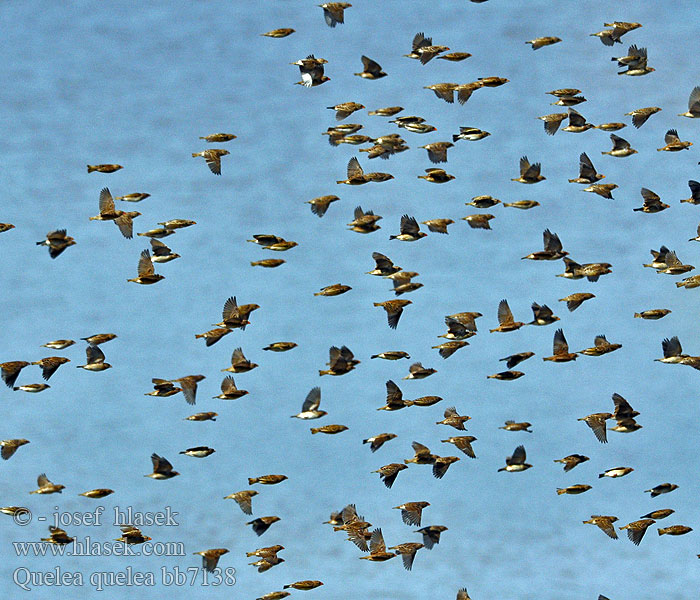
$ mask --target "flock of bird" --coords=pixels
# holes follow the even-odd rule
[[[398,130],[374,138],[360,133],[364,125],[344,121],[367,107],[354,100],[327,107],[338,122],[323,132],[332,148],[345,144],[364,147],[347,163],[347,170],[335,184],[355,186],[393,180],[394,175],[368,169],[373,158],[388,159],[411,149],[415,137],[437,131],[424,117],[403,115],[400,105],[367,111],[372,118],[387,118]],[[426,485],[426,499],[408,501],[394,507],[416,537],[387,546],[381,528],[368,522],[351,499],[325,522],[336,532],[342,532],[363,554],[357,558],[382,563],[400,555],[405,569],[411,571],[418,551],[438,551],[441,534],[460,535],[457,524],[423,524],[430,511],[430,488]],[[435,478],[460,477],[451,466],[465,458],[476,459],[475,436],[465,434],[469,418],[450,405],[435,424],[450,428],[442,442],[454,448],[457,455],[442,456],[416,440],[411,443],[414,454],[371,470],[388,489],[394,485],[401,472],[416,465],[430,465]],[[489,333],[510,333],[527,326],[544,327],[562,320],[548,305],[532,302],[532,321],[516,320],[506,299],[494,299],[493,307],[465,307],[464,311],[445,316],[444,341],[431,347],[446,361],[478,334],[477,321],[483,315],[474,308],[493,310],[498,323]],[[601,154],[620,159],[636,153],[630,142],[614,133],[627,125],[619,121],[593,125],[575,107],[587,101],[579,89],[567,88],[548,91],[566,111],[540,116],[547,136],[560,131],[578,134],[595,128],[610,133],[612,149]],[[159,227],[136,234],[149,239],[149,247],[135,257],[135,276],[126,280],[140,285],[157,284],[168,276],[164,264],[181,257],[160,240],[197,223],[186,218],[158,222]],[[398,297],[420,290],[419,273],[397,266],[389,256],[374,251],[368,275],[390,280],[396,298],[373,303],[385,312],[389,328],[400,330],[403,310],[411,310],[412,300]],[[14,391],[37,393],[50,389],[48,382],[69,359],[59,354],[33,361],[11,356],[0,365],[3,382]],[[678,536],[693,531],[686,523],[660,524],[674,513],[672,508],[659,508],[621,526],[616,515],[592,515],[582,523],[595,525],[608,537],[616,540],[623,529],[633,544],[640,545],[648,528],[655,525],[659,535]],[[563,270],[557,277],[594,282],[614,269],[608,262],[578,263],[570,257],[557,233],[545,228],[542,247],[521,258],[527,261],[561,261]],[[636,433],[643,427],[635,420],[640,414],[616,391],[610,405],[601,404],[600,412],[579,416],[600,443],[607,443],[607,432]],[[148,199],[149,193],[138,192],[115,197],[101,181],[96,187],[99,214],[88,219],[114,222],[123,238],[132,239],[139,212],[117,209]],[[258,304],[240,304],[234,295],[222,304],[222,321],[193,337],[211,347],[233,331],[256,323],[252,313],[261,308]],[[539,357],[554,364],[574,361],[582,356],[599,357],[623,348],[600,333],[590,347],[571,352],[562,327],[553,332],[552,355]],[[433,39],[421,31],[406,42],[407,58],[418,61],[423,69],[433,58],[459,63],[472,55],[433,43]],[[426,87],[444,102],[466,104],[474,92],[510,83],[503,77],[483,77],[467,83],[440,82]],[[419,222],[414,215],[403,214],[391,241],[418,243],[429,234],[446,234],[454,219],[438,218]],[[420,146],[434,165],[447,163],[449,154],[492,134],[466,125],[448,141],[436,141]],[[217,133],[203,136],[204,143],[222,145],[231,142],[230,150],[210,147],[191,155],[203,159],[213,175],[226,177],[228,155],[236,155],[236,134]],[[206,375],[191,374],[168,380],[154,377],[148,396],[163,398],[182,393],[188,404],[196,404],[198,385]],[[233,352],[216,399],[233,400],[249,394],[232,377],[258,368],[238,346]],[[248,487],[225,496],[235,501],[245,515],[252,516],[256,486],[274,486],[282,494],[287,474],[261,474],[248,478]],[[579,173],[568,182],[585,186],[584,190],[610,199],[617,185],[605,182],[586,152],[579,154]],[[326,59],[310,55],[291,63],[300,70],[299,94],[313,94],[313,88],[330,82],[325,72]],[[101,347],[118,336],[111,332],[84,336],[86,361],[80,368],[97,373],[111,368]],[[376,410],[395,411],[411,407],[430,407],[443,400],[436,395],[407,399],[396,381],[386,380],[386,404]],[[646,48],[631,44],[626,54],[613,58],[623,75],[638,77],[653,73]],[[330,346],[327,366],[318,375],[344,376],[362,364],[348,346]],[[644,266],[675,277],[692,271],[694,266],[683,264],[675,252],[663,245]],[[684,354],[678,336],[660,340],[662,363],[700,368],[700,357]],[[534,185],[546,180],[543,165],[524,156],[512,168],[513,182]],[[246,552],[260,574],[284,562],[282,545],[275,544]],[[621,38],[643,26],[637,23],[618,21],[604,24],[605,29],[591,34],[607,46],[622,45]],[[381,216],[358,205],[348,226],[352,232],[379,235]],[[526,375],[515,368],[536,355],[528,350],[501,358],[507,369],[485,377],[508,382]],[[36,244],[47,247],[52,260],[78,242],[64,229],[56,229]],[[254,233],[248,241],[277,254],[291,250],[299,244],[273,233]],[[307,421],[323,418],[320,387],[311,388],[294,418]],[[525,444],[518,443],[499,469],[507,477],[530,469]],[[507,203],[486,195],[474,197],[467,205],[483,211],[500,204],[526,211],[539,207],[538,201],[524,200]],[[282,590],[268,592],[256,600],[273,600],[324,585],[319,579],[307,579],[285,584]],[[350,3],[332,2],[319,5],[330,28],[344,23]],[[166,480],[180,475],[168,459],[153,452],[151,479]],[[654,191],[641,187],[642,206],[633,210],[653,214],[669,208]],[[362,71],[353,74],[371,82],[388,76],[377,60],[361,55]],[[660,151],[677,152],[690,149],[692,142],[682,140],[676,128],[666,131]],[[368,432],[362,441],[373,454],[398,436],[392,432]],[[435,184],[449,183],[460,177],[433,165],[416,178]],[[330,194],[307,201],[313,214],[321,219],[340,197]],[[127,544],[140,544],[153,539],[131,524],[124,524],[120,540]],[[403,380],[427,379],[440,370],[412,361]],[[214,571],[228,548],[199,550],[205,570]],[[640,129],[661,107],[642,107],[627,113],[633,126]],[[246,524],[260,537],[280,519],[279,515],[258,516]],[[8,460],[30,440],[19,437],[0,441],[2,459]],[[560,299],[571,314],[596,295],[583,291]],[[481,212],[462,217],[472,229],[491,229],[492,213]],[[700,85],[690,92],[687,111],[678,116],[700,119]],[[41,473],[34,494],[62,493],[65,488]],[[562,458],[552,457],[567,473],[590,458],[574,452]],[[63,545],[74,541],[69,532],[53,525],[45,542]],[[349,429],[344,424],[332,423],[309,428],[311,434],[338,435]],[[332,297],[351,292],[350,285],[338,283],[321,288],[315,296]],[[407,351],[393,350],[376,353],[369,358],[390,361],[411,360]],[[658,321],[672,312],[666,308],[651,308],[634,314],[636,318]],[[558,495],[578,495],[593,489],[591,484],[574,484],[554,489]],[[181,450],[183,456],[204,459],[216,451],[206,445]],[[597,477],[620,478],[635,470],[627,465],[602,470]],[[507,420],[500,430],[532,433],[532,423]],[[661,482],[646,491],[652,498],[678,489],[677,483]],[[559,37],[547,36],[526,41],[535,50],[561,42]],[[43,341],[42,347],[59,352],[76,343],[70,339]],[[86,172],[108,174],[124,168],[118,164],[88,165]],[[250,263],[252,267],[277,268],[286,262],[279,258],[264,258]],[[262,350],[288,353],[298,342],[276,341]],[[691,197],[680,201],[700,205],[700,182],[689,180]],[[106,487],[81,492],[82,497],[100,499],[115,492]],[[700,286],[700,274],[676,281],[676,286],[688,289]],[[189,415],[189,421],[215,421],[218,413],[210,411]],[[296,31],[283,27],[261,35],[283,39]],[[26,509],[20,505],[0,508],[3,513],[14,515]],[[32,364],[40,368],[44,383],[36,383]],[[470,600],[466,588],[457,591],[457,600]],[[0,232],[9,232],[15,226],[3,223]],[[690,241],[700,241],[700,225],[696,236]]]

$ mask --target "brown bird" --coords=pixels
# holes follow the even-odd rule
[[[160,397],[168,397],[176,394],[182,391],[182,389],[177,387],[170,381],[157,378],[153,378],[152,382],[154,385],[154,391],[144,394],[145,395]]]
[[[470,344],[468,342],[459,340],[457,341],[453,341],[445,342],[436,346],[430,347],[434,349],[439,349],[439,353],[442,358],[446,359],[456,352],[458,350]]]
[[[247,324],[250,324],[248,318],[252,312],[260,307],[256,304],[252,304],[238,305],[235,296],[228,298],[225,302],[222,311],[222,322],[214,324],[217,326],[231,329],[240,328],[244,331]]]
[[[371,473],[378,473],[382,481],[387,488],[391,488],[399,473],[401,471],[407,468],[406,464],[396,463],[390,463],[392,464],[385,465],[374,471]]]
[[[108,173],[112,173],[123,168],[120,164],[107,164],[91,165],[87,164],[87,173],[95,172]]]
[[[138,277],[126,280],[129,282],[134,282],[139,284],[148,285],[156,283],[164,278],[164,276],[155,273],[154,266],[148,249],[144,249],[141,253],[138,265]]]
[[[321,58],[317,59],[313,54],[306,56],[306,59],[301,59],[290,64],[298,66],[300,71],[301,81],[296,83],[308,87],[314,87],[331,80],[324,73],[324,66],[328,61]]]
[[[197,384],[206,377],[202,375],[190,375],[177,379],[173,379],[172,382],[180,383],[184,397],[188,404],[194,405],[196,402]]]
[[[680,151],[686,149],[693,145],[692,142],[686,141],[681,141],[679,137],[676,129],[670,129],[666,132],[664,140],[666,145],[663,147],[656,150],[661,151],[669,151],[673,152]]]
[[[309,428],[312,434],[320,433],[329,434],[336,434],[347,430],[348,428],[347,426],[336,424],[331,424],[319,427],[315,427]]]
[[[613,148],[609,151],[605,152],[601,152],[601,154],[616,157],[626,157],[638,152],[634,149],[633,149],[628,141],[614,134],[610,134],[610,138],[613,143]]]
[[[195,421],[208,421],[206,420],[216,421],[216,417],[218,416],[218,413],[209,411],[205,412],[202,412],[191,415],[185,418],[184,420]]]
[[[332,195],[321,196],[305,202],[310,204],[312,213],[322,218],[327,211],[331,203],[339,200],[338,196]]]
[[[423,527],[415,532],[421,533],[423,537],[423,542],[424,546],[428,549],[432,549],[434,545],[439,543],[440,538],[440,534],[444,531],[448,530],[446,526],[437,525]]]
[[[52,525],[49,526],[50,536],[49,538],[41,538],[41,541],[61,545],[65,545],[73,542],[75,538],[69,536],[64,530]]]
[[[594,413],[582,418],[578,418],[577,420],[585,422],[592,430],[599,442],[603,443],[607,443],[606,421],[614,416],[610,413]]]
[[[423,179],[432,183],[444,183],[455,179],[455,176],[447,173],[442,169],[433,168],[425,169],[426,175],[419,175],[418,178]]]
[[[42,376],[46,381],[52,376],[61,365],[71,361],[70,359],[63,357],[47,357],[30,364],[40,366],[42,370]]]
[[[419,147],[426,149],[431,162],[436,163],[447,162],[447,150],[455,145],[450,142],[435,142]]]
[[[323,8],[324,18],[329,27],[335,27],[337,23],[344,24],[344,10],[351,7],[351,4],[344,2],[328,2],[317,6]]]
[[[441,442],[446,443],[452,443],[460,450],[465,454],[471,458],[476,458],[475,454],[472,447],[472,442],[477,441],[477,438],[470,436],[454,436],[445,440],[441,440]]]
[[[656,521],[652,519],[640,519],[642,520],[635,521],[619,528],[621,530],[627,530],[628,537],[635,545],[639,545],[648,527],[654,524]]]
[[[389,550],[396,550],[397,554],[402,555],[403,564],[404,568],[409,571],[411,570],[416,554],[419,549],[424,547],[424,545],[420,543],[403,543],[393,547],[390,547]]]
[[[97,498],[97,499],[105,497],[115,492],[108,488],[98,488],[81,493],[78,495],[90,498]]]
[[[347,167],[347,180],[338,180],[336,183],[340,184],[357,185],[368,183],[369,179],[365,174],[356,157],[352,157],[349,161]]]
[[[29,493],[32,494],[44,494],[61,493],[65,486],[60,484],[53,484],[47,477],[45,473],[43,473],[38,476],[37,481],[38,489]]]
[[[76,243],[73,237],[68,236],[65,228],[60,230],[55,230],[48,233],[47,232],[46,239],[35,243],[38,245],[48,246],[50,258],[54,259],[60,255],[67,247],[74,245]]]
[[[246,523],[246,525],[251,525],[254,532],[259,536],[266,532],[269,527],[274,523],[280,520],[280,518],[276,516],[267,516],[258,518],[250,522]]]
[[[218,133],[199,137],[199,139],[202,139],[210,143],[221,143],[230,141],[237,138],[234,134],[226,133]],[[269,37],[284,37],[279,35],[275,36],[269,35],[272,33],[289,32],[285,34],[288,35],[295,30],[283,29],[278,29],[273,32],[269,32],[265,34],[260,34]]]
[[[400,234],[390,236],[389,239],[397,239],[401,241],[416,241],[428,235],[419,230],[419,226],[415,218],[406,214],[401,217],[400,226]]]
[[[589,356],[600,356],[615,351],[623,346],[620,344],[607,342],[605,335],[599,334],[594,339],[594,346],[583,350],[578,353]]]
[[[417,502],[408,502],[392,508],[401,510],[401,514],[403,522],[408,525],[413,525],[420,526],[422,514],[422,510],[430,505],[430,502],[421,501]]]
[[[391,380],[387,380],[385,384],[386,388],[386,405],[377,409],[378,410],[385,410],[390,411],[399,410],[409,405],[408,402],[403,400],[403,396],[399,387]]]
[[[192,553],[194,554],[202,556],[203,567],[206,571],[210,572],[214,572],[217,566],[220,557],[229,552],[229,550],[224,548],[217,549],[211,549],[204,551]]]
[[[598,195],[607,199],[613,199],[612,191],[620,187],[616,184],[612,183],[605,184],[593,184],[581,190],[585,192],[595,193]]]
[[[8,387],[12,388],[22,369],[31,364],[25,361],[11,361],[0,364],[0,370],[2,378]]]
[[[347,346],[343,346],[340,348],[333,346],[329,350],[329,361],[326,365],[330,366],[328,370],[320,370],[318,375],[328,375],[339,376],[347,373],[354,369],[357,364],[360,364],[361,361],[354,359],[354,355]]]
[[[618,539],[613,523],[619,519],[615,516],[599,515],[592,515],[589,521],[583,521],[584,524],[592,524],[598,527],[608,536],[613,539]]]
[[[396,329],[404,307],[412,304],[412,301],[399,299],[397,300],[392,300],[373,303],[375,307],[382,307],[386,311],[389,328]]]
[[[113,198],[108,188],[106,187],[101,190],[99,200],[99,206],[100,214],[94,217],[90,217],[90,220],[113,220],[125,238],[130,239],[133,237],[133,218],[140,216],[140,212],[125,212],[120,210],[116,210]]]
[[[678,484],[664,483],[656,486],[648,490],[645,490],[645,492],[650,492],[651,497],[653,498],[659,495],[672,492],[680,486],[676,485]]]
[[[257,477],[248,478],[248,484],[251,485],[258,483],[265,485],[274,485],[282,482],[288,479],[287,475],[272,474],[270,475],[265,475]]]
[[[502,299],[499,304],[498,309],[498,317],[499,325],[497,328],[489,330],[491,332],[506,332],[515,331],[526,324],[522,322],[516,322],[506,300]]]
[[[642,198],[644,198],[644,205],[639,208],[632,209],[635,211],[641,211],[647,213],[656,213],[667,209],[670,205],[662,203],[659,195],[646,188],[642,188]]]
[[[459,415],[455,407],[448,407],[444,412],[444,419],[441,421],[435,423],[437,424],[441,424],[450,426],[462,431],[465,431],[464,423],[472,418],[465,415]]]
[[[29,440],[23,439],[11,439],[7,440],[0,440],[0,455],[3,460],[7,460],[14,455],[18,448],[26,444],[30,443]]]
[[[354,75],[371,80],[375,80],[386,76],[387,74],[383,71],[381,66],[375,61],[362,54],[361,58],[363,66],[363,71],[359,73],[354,73]]]
[[[563,246],[558,235],[553,233],[547,228],[543,233],[543,242],[544,250],[531,253],[521,258],[532,260],[559,260],[570,253],[563,251]]]
[[[541,168],[541,164],[538,162],[531,165],[526,155],[520,159],[520,177],[510,180],[528,184],[537,183],[546,179],[540,174]]]
[[[370,443],[370,449],[373,453],[377,451],[382,445],[388,441],[397,437],[396,434],[390,433],[383,433],[363,440],[363,444]]]
[[[248,394],[249,391],[238,389],[232,376],[228,375],[222,380],[221,387],[221,394],[213,397],[214,398],[227,400],[236,399]]]
[[[592,486],[585,484],[576,484],[563,488],[557,488],[556,492],[559,495],[567,494],[572,495],[577,495],[585,492],[593,488]]]
[[[536,50],[542,47],[554,44],[563,41],[559,38],[554,36],[546,36],[544,37],[540,37],[524,42],[527,44],[531,44],[533,50]]]
[[[291,588],[299,590],[307,591],[323,585],[322,581],[312,580],[306,580],[302,581],[298,581],[294,583],[285,585],[283,587],[284,589]]]
[[[365,108],[365,106],[361,104],[354,102],[346,102],[331,106],[326,108],[336,111],[336,120],[340,121],[346,118],[352,114],[352,113]]]
[[[231,358],[231,366],[221,370],[223,371],[227,371],[235,373],[242,373],[247,372],[257,367],[258,365],[248,360],[244,355],[242,349],[239,347],[233,350]]]
[[[387,552],[381,529],[380,527],[372,532],[369,545],[370,554],[359,558],[379,562],[388,560],[396,556],[396,554],[392,552]]]
[[[228,495],[223,498],[226,499],[234,499],[241,509],[243,513],[248,515],[252,515],[252,498],[258,494],[258,492],[254,490],[243,490],[245,491],[236,492]]]
[[[405,459],[404,464],[428,464],[433,465],[438,457],[437,455],[431,453],[429,448],[415,441],[411,443],[414,451],[414,456],[410,459]]]
[[[506,361],[506,366],[510,369],[514,368],[517,365],[533,356],[536,353],[528,351],[515,354],[499,359],[501,361]]]
[[[585,152],[580,155],[579,164],[579,175],[577,178],[567,180],[571,183],[576,183],[590,185],[606,177],[604,175],[597,173],[595,168],[592,162]]]
[[[526,452],[524,446],[520,445],[514,450],[513,455],[506,458],[506,466],[497,470],[500,472],[502,471],[515,472],[523,471],[533,466],[525,462],[526,458]]]
[[[152,453],[151,458],[153,465],[153,472],[144,476],[159,480],[168,479],[179,475],[179,472],[173,470],[172,464],[168,460],[163,457],[159,456],[155,453]]]
[[[567,307],[570,312],[572,312],[578,308],[585,301],[590,299],[595,298],[595,295],[588,293],[575,293],[559,300],[567,303]]]
[[[459,457],[453,456],[446,457],[437,457],[433,465],[433,476],[438,479],[440,479],[444,476],[448,469],[451,464],[460,460]]]
[[[636,109],[625,114],[625,116],[632,116],[632,123],[635,128],[640,128],[652,115],[658,113],[663,109],[656,107],[644,107],[646,108]]]
[[[595,127],[590,123],[586,122],[585,117],[570,107],[568,113],[569,124],[561,130],[573,133],[581,133]]]
[[[96,372],[105,370],[111,368],[111,365],[105,361],[105,356],[101,349],[97,346],[91,344],[86,347],[86,364],[76,367]]]
[[[375,215],[373,211],[363,211],[362,206],[357,206],[354,211],[354,220],[347,224],[351,230],[360,233],[370,233],[381,228],[375,223],[383,217]]]
[[[564,464],[564,471],[567,472],[571,470],[580,464],[589,460],[588,456],[577,454],[572,454],[560,459],[553,460],[556,462]]]
[[[221,157],[231,154],[228,150],[222,149],[207,149],[198,153],[192,153],[192,157],[203,157],[212,173],[216,175],[221,175]]]
[[[410,365],[409,370],[409,374],[402,379],[422,379],[431,375],[437,372],[434,368],[426,368],[421,365],[423,363],[417,362]]]
[[[505,425],[498,428],[508,431],[524,431],[532,433],[532,430],[528,429],[532,424],[528,422],[520,422],[518,423],[509,419],[508,421],[505,421]]]

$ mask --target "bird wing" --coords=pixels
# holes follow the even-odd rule
[[[398,386],[391,380],[386,381],[387,400],[387,404],[391,405],[396,404],[403,404],[402,393]]]
[[[124,213],[114,220],[115,223],[124,237],[127,239],[132,239],[133,235],[133,219],[128,213]]]
[[[681,143],[676,129],[669,129],[666,133],[664,139],[665,143],[668,144]]]
[[[313,387],[308,393],[303,403],[302,408],[302,412],[315,411],[319,407],[321,399],[321,391],[320,387]]]
[[[689,97],[688,106],[688,111],[692,113],[700,113],[700,86],[696,86],[692,91]]]
[[[625,149],[630,148],[630,143],[626,140],[614,134],[611,134],[610,137],[613,143],[613,150],[621,150]]]
[[[149,251],[147,249],[142,251],[139,261],[138,266],[138,278],[152,276],[156,273],[151,259]]]
[[[98,346],[92,345],[88,345],[86,348],[86,352],[87,360],[88,364],[104,363],[105,359],[105,356],[102,350]]]
[[[520,445],[514,450],[513,454],[510,458],[510,461],[505,461],[509,464],[513,465],[524,464],[526,459],[526,452],[524,446]]]
[[[400,228],[401,234],[405,234],[414,235],[419,232],[419,226],[415,218],[408,215],[404,214],[401,218]]]
[[[505,299],[500,301],[498,308],[498,320],[500,325],[509,325],[514,323],[514,318],[507,302]]]
[[[227,395],[237,390],[234,379],[233,377],[229,375],[222,380],[221,386],[221,390],[223,395]],[[183,390],[187,387],[183,386]]]
[[[372,533],[370,540],[369,546],[371,554],[382,553],[386,552],[386,548],[384,540],[382,533],[381,528],[376,528]]]
[[[359,163],[358,159],[356,157],[352,157],[349,161],[347,167],[347,176],[349,180],[362,178],[364,174],[363,170]]]
[[[595,169],[592,162],[586,153],[582,153],[580,156],[579,169],[579,174],[580,178],[589,179],[595,177],[596,173]]]
[[[99,206],[100,214],[111,213],[115,212],[115,206],[113,198],[108,188],[106,187],[101,190],[99,200]]]

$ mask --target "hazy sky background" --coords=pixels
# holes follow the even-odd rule
[[[77,589],[32,586],[35,597],[95,597],[89,574],[126,570],[155,573],[157,587],[113,587],[98,597],[255,598],[303,578],[323,581],[313,598],[451,598],[465,585],[474,600],[493,598],[690,598],[699,585],[696,532],[681,537],[657,536],[656,528],[680,523],[697,528],[697,371],[660,363],[662,338],[678,335],[687,354],[700,354],[697,290],[676,289],[678,278],[641,268],[664,243],[685,263],[700,264],[694,237],[700,209],[678,201],[689,196],[688,179],[699,179],[697,122],[679,117],[699,79],[692,48],[698,33],[697,3],[516,1],[412,3],[354,0],[343,25],[330,29],[312,2],[145,2],[4,3],[3,20],[0,219],[17,227],[0,235],[0,308],[4,317],[0,362],[60,355],[70,358],[40,395],[1,389],[5,407],[0,439],[27,438],[32,442],[0,467],[0,503],[30,507],[35,519],[24,528],[0,518],[0,588],[19,595],[12,577],[16,570],[81,572],[87,582]],[[156,542],[184,541],[187,557],[17,557],[11,543],[46,538],[53,513],[92,511],[106,507],[102,527],[65,526],[69,535],[107,542],[120,535],[112,520],[114,507],[179,513],[178,527],[142,527]],[[391,507],[416,500],[430,501],[421,524],[449,526],[434,550],[420,550],[410,573],[396,559],[383,564],[357,560],[362,553],[322,521],[349,502],[382,532],[388,544],[421,540]],[[134,231],[143,232],[168,218],[192,218],[198,224],[163,240],[183,258],[155,267],[166,279],[151,287],[129,283],[148,238],[124,239],[110,222],[91,222],[104,185],[116,196],[145,191],[152,197],[117,208],[140,211]],[[561,87],[580,87],[588,101],[576,107],[592,123],[623,121],[629,125],[618,133],[640,152],[626,159],[600,156],[612,146],[605,131],[546,136],[538,116],[561,111],[544,92]],[[337,122],[328,107],[349,100],[368,107],[344,121],[362,123],[368,136],[400,132],[412,149],[387,161],[371,160],[348,144],[332,148],[321,133]],[[393,298],[390,281],[368,275],[375,250],[421,277],[395,332],[373,303]],[[519,260],[541,247],[544,228],[557,232],[574,261],[612,263],[613,272],[594,283],[556,278],[564,263]],[[160,570],[200,566],[197,550],[229,548],[219,566],[236,568],[236,586],[162,586]],[[630,400],[644,429],[599,444],[579,416],[611,411],[613,391]],[[420,145],[449,139],[464,125],[492,132],[483,142],[457,141],[444,168],[457,179],[442,186],[416,179],[431,164]],[[649,530],[638,548],[623,535],[615,542],[584,521],[594,514],[617,515],[621,526],[658,507],[677,512]],[[411,465],[388,491],[371,470],[411,457],[414,439],[441,456],[460,455],[441,481],[426,466]],[[269,473],[287,474],[287,482],[258,490],[253,515],[282,517],[260,539],[244,524],[251,519],[224,495],[249,488],[246,478]],[[222,305],[231,296],[261,306],[245,331],[236,330],[210,349],[193,337],[220,320]],[[445,361],[434,351],[445,315],[461,311],[483,312],[471,344]],[[38,347],[51,339],[85,337],[102,331],[119,335],[102,347],[113,368],[99,374],[74,369],[86,360],[83,342],[59,352]],[[573,351],[589,347],[598,333],[624,346],[610,355],[563,364],[543,362],[559,324]],[[562,320],[556,325],[491,335],[499,300],[507,298],[517,321],[531,321],[531,302],[549,305]],[[466,83],[485,76],[508,77],[510,84],[476,91],[466,105],[448,105],[422,86],[443,82]],[[414,244],[390,241],[404,212],[423,220],[448,216],[456,221],[447,236],[432,233]],[[234,378],[250,394],[237,401],[214,400],[232,352],[238,345],[260,368]],[[440,441],[458,432],[435,424],[449,405],[472,417],[466,434],[477,436],[475,461]],[[462,63],[434,60],[426,65],[405,58],[416,31],[453,50],[474,54]],[[202,373],[196,408],[181,397],[148,398],[152,377],[173,378]],[[618,189],[608,201],[571,184],[583,151]],[[366,111],[394,104],[425,118],[438,130],[425,136],[407,132]],[[380,413],[387,379],[395,380],[409,399],[431,394],[445,399],[434,407]],[[624,56],[630,43],[647,47],[654,74],[620,78],[611,56]],[[327,60],[328,83],[312,89],[294,85],[300,74],[291,63],[312,53]],[[347,376],[318,378],[331,346],[346,344],[362,363]],[[395,180],[355,187],[336,185],[355,154],[366,171],[389,171]],[[527,375],[512,383],[485,379],[505,367],[497,359],[527,349],[537,355],[517,368]],[[612,49],[590,35],[614,19],[643,23]],[[258,575],[244,552],[279,543],[286,562]],[[498,206],[483,212],[463,204],[484,193],[508,202],[532,198],[542,205],[526,212]],[[356,205],[383,215],[380,231],[364,236],[346,230]],[[310,423],[290,419],[316,384],[328,417]],[[53,261],[35,242],[59,227],[78,242]],[[513,182],[521,155],[541,163],[545,181],[532,187]],[[286,253],[274,253],[244,241],[257,233],[273,233],[300,244]],[[190,154],[211,146],[229,149],[218,178]],[[182,476],[166,481],[147,480],[153,451],[169,459]],[[653,189],[672,208],[652,216],[631,210],[641,205],[640,187]],[[531,469],[523,473],[496,473],[517,445],[524,443]],[[682,153],[657,153],[669,127],[697,145]],[[389,76],[374,82],[355,77],[363,53],[379,62]],[[67,487],[61,495],[28,496],[41,472]],[[637,131],[623,113],[648,105],[664,109]],[[341,197],[320,220],[303,202],[329,193]],[[472,230],[459,218],[477,212],[493,213],[492,231]],[[558,299],[581,290],[597,295],[572,314]],[[423,381],[400,381],[415,360],[439,373]],[[361,440],[382,431],[399,435],[373,455]],[[574,452],[591,459],[568,474],[552,461]],[[633,318],[634,311],[667,307],[673,313],[658,322]],[[321,287],[340,282],[354,289],[336,298],[313,297]],[[642,491],[665,481],[681,486],[673,494],[652,499]],[[309,427],[333,423],[350,427],[338,436],[310,435]],[[555,489],[580,482],[594,486],[585,495],[557,497]],[[221,131],[235,133],[236,141],[209,146],[197,137]],[[498,430],[506,419],[532,422],[533,434]],[[549,34],[563,42],[534,52],[524,41]],[[125,168],[113,174],[85,173],[85,164],[119,163]],[[597,474],[620,465],[636,469],[622,480],[598,479]],[[412,359],[393,362],[369,359],[385,350],[405,350]],[[278,355],[261,349],[274,341],[295,341],[299,348]],[[199,444],[217,451],[205,460],[177,454]],[[282,26],[297,29],[288,39],[271,39],[257,35]],[[77,494],[101,486],[117,492],[99,501]],[[183,421],[197,411],[218,411],[217,422]],[[276,270],[249,266],[264,257],[288,261]],[[22,371],[19,384],[41,382],[38,366]]]

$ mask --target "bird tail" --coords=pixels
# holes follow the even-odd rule
[[[93,165],[87,165],[87,172],[90,173],[97,170],[97,167]]]
[[[566,493],[566,490],[562,488],[557,488],[557,494],[560,495],[561,495]]]
[[[253,478],[248,478],[248,485],[252,485],[256,483],[258,483],[259,479],[255,477]]]
[[[311,433],[314,434],[318,433],[320,429],[321,428],[310,428]]]

